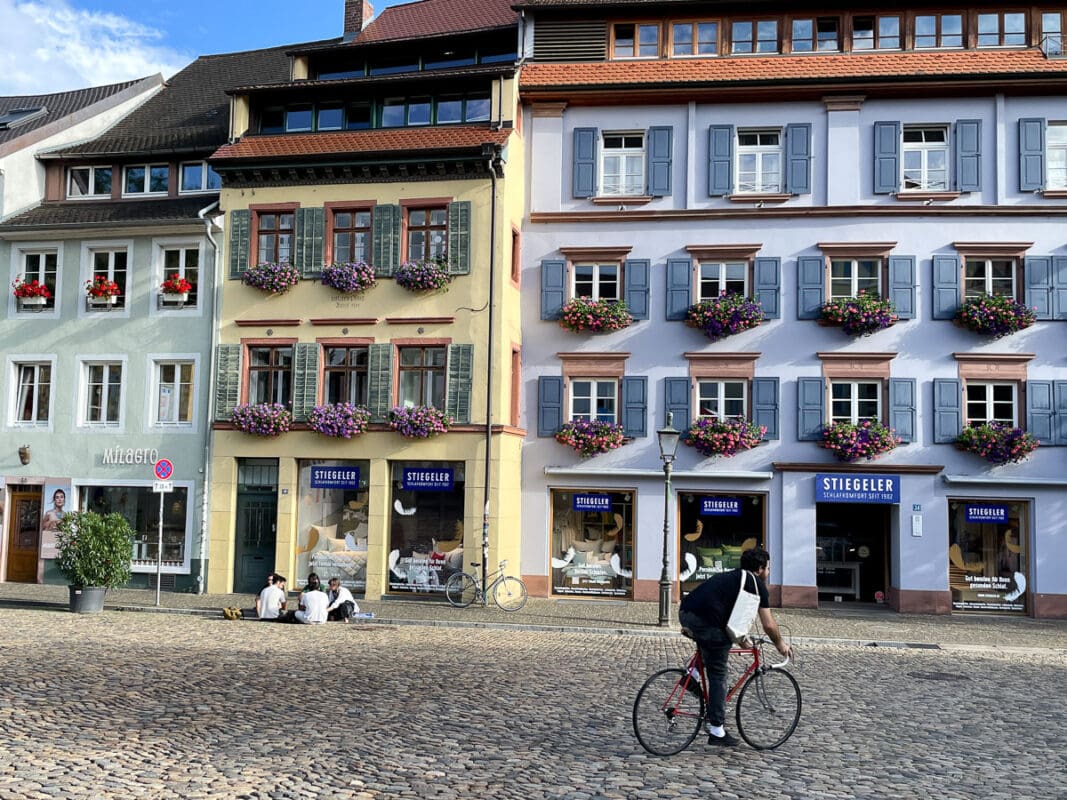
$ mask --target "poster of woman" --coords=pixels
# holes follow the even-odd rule
[[[41,559],[53,559],[57,558],[56,535],[60,523],[67,512],[68,498],[71,492],[70,483],[56,484],[50,484],[45,485],[44,496],[46,505],[41,519]]]

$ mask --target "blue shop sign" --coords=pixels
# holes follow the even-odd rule
[[[451,491],[453,487],[453,468],[404,468],[402,475],[402,489],[412,491]]]
[[[965,512],[967,522],[986,523],[1000,523],[1004,524],[1008,523],[1009,508],[1005,505],[981,504],[967,504]]]
[[[700,516],[741,516],[741,498],[735,497],[703,497],[701,501]]]
[[[611,498],[609,495],[597,494],[574,494],[571,508],[575,511],[592,512],[611,512]]]
[[[847,473],[843,474],[828,474],[820,473],[815,475],[816,483],[816,502],[895,504],[900,502],[900,475]]]
[[[334,466],[311,466],[310,487],[320,489],[341,489],[358,490],[360,486],[360,471],[359,467]]]

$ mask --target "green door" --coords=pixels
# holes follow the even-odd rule
[[[257,593],[265,586],[267,574],[275,570],[274,564],[277,535],[277,462],[272,460],[243,460],[239,465],[236,517],[234,573],[234,593]]]

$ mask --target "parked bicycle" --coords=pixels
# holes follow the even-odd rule
[[[476,601],[487,606],[490,593],[497,607],[509,612],[518,611],[524,606],[528,598],[527,588],[520,578],[506,575],[504,571],[508,562],[502,559],[497,570],[487,576],[487,581],[484,587],[478,576],[463,572],[454,574],[446,581],[445,596],[452,605],[459,608],[466,608]],[[477,562],[471,562],[472,567],[482,566]]]
[[[664,669],[650,676],[639,691],[633,707],[634,732],[642,746],[653,755],[667,756],[676,754],[686,748],[700,733],[708,702],[708,687],[699,646],[684,668]],[[761,651],[764,645],[774,645],[769,638],[761,636],[751,640],[751,646],[731,649],[731,655],[748,656],[752,661],[726,694],[727,703],[737,694],[736,719],[738,732],[743,740],[755,749],[766,750],[779,747],[793,734],[799,722],[802,705],[801,692],[796,680],[785,668],[791,659],[773,665],[765,661]],[[683,628],[683,634],[692,639],[691,633]]]

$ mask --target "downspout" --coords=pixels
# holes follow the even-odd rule
[[[496,277],[495,273],[496,253],[497,179],[497,168],[503,164],[499,145],[488,145],[485,149],[489,154],[488,166],[491,186],[490,223],[490,246],[489,265],[486,376],[486,401],[485,432],[484,503],[482,537],[482,586],[487,587],[488,570],[490,501],[493,389],[493,349],[495,334],[495,315],[494,310]]]
[[[207,420],[214,418],[211,410],[216,388],[216,376],[215,363],[220,324],[219,313],[221,297],[221,281],[219,273],[219,248],[212,231],[214,222],[205,216],[220,205],[218,200],[198,212],[197,217],[205,223],[207,237],[212,246],[214,275],[212,319],[212,334],[208,368],[209,381],[207,398],[208,406]],[[206,428],[202,506],[201,517],[200,572],[197,578],[198,594],[202,595],[206,593],[206,579],[205,575],[208,553],[209,504],[211,482],[213,450],[213,432],[208,421]]]

